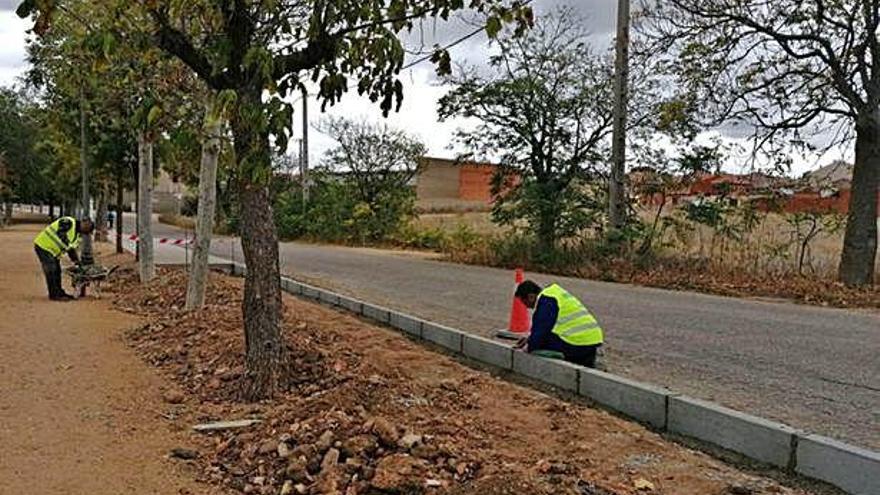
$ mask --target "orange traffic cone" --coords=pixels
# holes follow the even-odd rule
[[[528,336],[530,329],[530,319],[528,309],[522,301],[514,296],[512,301],[508,329],[497,331],[496,336],[509,339],[519,339]],[[524,274],[522,268],[517,268],[515,272],[515,282],[517,286],[524,281]]]

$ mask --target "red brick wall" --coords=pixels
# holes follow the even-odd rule
[[[810,212],[826,213],[834,212],[842,214],[847,214],[849,205],[851,192],[848,190],[841,190],[837,195],[825,198],[821,197],[818,192],[800,192],[782,201],[782,209],[787,213]],[[768,209],[768,205],[764,203],[760,206],[764,209]],[[880,205],[880,191],[878,191],[877,200]]]
[[[459,173],[459,199],[470,201],[480,201],[491,202],[492,198],[491,189],[491,184],[495,168],[490,166],[472,165],[465,164],[460,166]]]

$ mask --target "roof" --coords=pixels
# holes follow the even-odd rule
[[[421,160],[426,162],[439,163],[452,166],[481,166],[498,167],[497,163],[481,161],[477,161],[469,159],[439,158],[439,157],[422,156]]]
[[[803,175],[803,180],[807,181],[811,186],[818,187],[836,185],[842,183],[847,183],[851,182],[854,166],[851,164],[840,159],[829,164],[807,173]]]

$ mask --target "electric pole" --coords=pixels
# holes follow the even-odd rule
[[[624,227],[626,211],[626,193],[624,184],[626,156],[626,126],[628,91],[628,63],[629,41],[630,7],[630,0],[618,0],[614,96],[612,148],[612,160],[609,184],[609,218],[612,228],[618,229]]]

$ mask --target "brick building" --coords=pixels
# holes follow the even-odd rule
[[[493,199],[491,191],[493,177],[497,169],[497,164],[471,162],[429,157],[422,157],[416,181],[417,207],[423,210],[472,210],[489,209]]]

